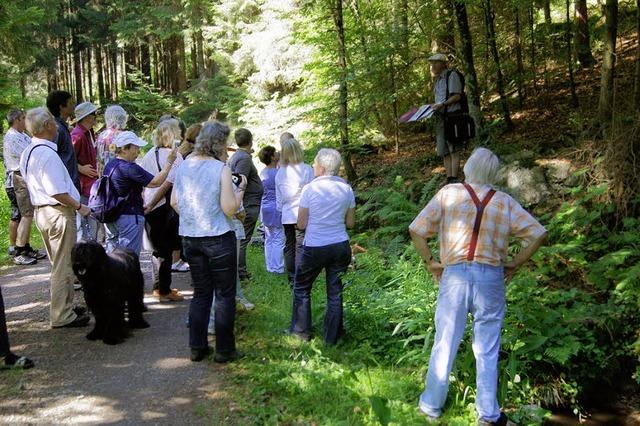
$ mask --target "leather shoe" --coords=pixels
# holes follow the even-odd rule
[[[87,313],[87,308],[83,306],[76,306],[73,308],[72,309],[77,316],[79,316],[83,315]]]
[[[79,315],[71,322],[67,324],[60,326],[56,326],[52,328],[70,328],[83,327],[87,325],[89,323],[90,319],[89,315],[83,314],[84,315]]]
[[[210,347],[208,347],[204,349],[191,349],[191,361],[196,362],[202,361],[202,360],[206,358],[212,353],[213,353],[213,349]]]
[[[246,355],[242,352],[238,351],[234,351],[230,353],[216,353],[214,356],[214,361],[217,363],[227,363],[244,357]]]

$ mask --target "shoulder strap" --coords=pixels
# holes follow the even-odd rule
[[[446,88],[445,103],[449,98],[450,94],[449,89],[449,79],[452,72],[452,70],[447,69],[446,74]],[[446,115],[448,107],[445,104],[444,113]]]
[[[57,152],[52,148],[47,145],[41,144],[40,145],[36,145],[30,150],[25,163],[25,178],[28,171],[28,167],[30,158],[34,150],[39,147],[46,147],[50,149],[55,152]]]
[[[494,189],[490,189],[489,191],[482,201],[480,201],[472,187],[466,183],[462,183],[471,197],[476,207],[477,212],[476,214],[473,231],[467,258],[468,262],[474,260],[483,214],[486,207],[489,203],[496,192]]]
[[[155,147],[155,155],[156,163],[158,170],[158,172],[161,172],[162,170],[161,165],[160,167],[159,156],[159,148],[157,147]]]

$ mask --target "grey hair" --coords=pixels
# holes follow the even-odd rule
[[[342,161],[340,153],[334,149],[324,148],[319,150],[314,160],[317,165],[323,167],[326,175],[333,176],[338,175]]]
[[[128,119],[128,115],[122,106],[118,105],[109,105],[105,111],[104,115],[105,123],[107,128],[113,128],[121,130],[125,130]]]
[[[486,148],[476,148],[466,162],[463,169],[465,176],[465,181],[469,183],[484,184],[492,185],[496,182],[500,165],[499,159],[493,152]]]
[[[10,111],[9,112],[6,116],[8,123],[11,127],[13,124],[13,122],[17,120],[25,114],[23,110],[19,109],[14,109]]]
[[[229,126],[218,121],[206,121],[203,125],[201,130],[196,139],[193,151],[196,155],[200,155],[212,157],[219,159],[223,157],[226,152],[227,146],[227,141],[230,134],[230,130]]]
[[[155,146],[160,148],[165,147],[171,147],[174,140],[180,140],[180,131],[179,124],[178,120],[174,119],[171,119],[160,122],[160,123],[153,132],[152,139]]]
[[[49,111],[46,107],[39,107],[28,110],[26,114],[26,125],[27,129],[33,136],[41,134],[44,131],[46,126],[49,121],[55,121],[54,117]]]

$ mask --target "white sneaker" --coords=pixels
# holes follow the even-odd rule
[[[181,260],[181,259],[176,262],[172,264],[172,272],[189,272],[190,268],[188,263]]]
[[[236,298],[236,302],[241,304],[245,310],[249,311],[254,309],[255,307],[255,305],[250,302],[245,298]]]

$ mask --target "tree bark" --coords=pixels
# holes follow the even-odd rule
[[[590,46],[590,33],[588,21],[588,17],[587,4],[586,0],[575,0],[576,18],[576,26],[575,45],[577,58],[583,68],[589,68],[596,62],[592,54]]]
[[[545,21],[546,26],[548,27],[552,24],[551,11],[550,4],[550,0],[543,0],[544,19]]]
[[[529,10],[530,34],[530,38],[531,44],[530,48],[531,64],[531,68],[533,84],[534,91],[537,93],[538,92],[537,81],[537,74],[536,51],[536,37],[534,11],[533,3],[531,3]]]
[[[91,48],[89,47],[84,51],[86,52],[87,66],[86,68],[88,88],[89,96],[89,100],[93,101],[93,76],[92,61]]]
[[[80,44],[77,33],[76,34],[75,29],[72,33],[72,40],[73,62],[74,73],[75,83],[75,87],[76,103],[79,103],[83,101],[83,80],[82,76],[81,53]]]
[[[183,34],[179,33],[176,37],[176,57],[178,78],[177,83],[178,83],[176,95],[177,94],[187,89],[187,81],[186,58],[186,48]]]
[[[514,11],[515,15],[515,34],[516,66],[517,69],[516,82],[519,108],[523,108],[524,98],[523,80],[524,74],[523,58],[522,49],[521,29],[520,20],[520,10],[518,6],[516,6]]]
[[[145,79],[147,84],[151,84],[151,65],[150,42],[148,36],[141,44],[140,49],[141,71]]]
[[[202,30],[200,29],[195,32],[197,52],[197,59],[196,57],[197,67],[199,72],[198,77],[202,78],[207,75],[205,65],[204,42]]]
[[[501,102],[502,111],[507,130],[509,131],[513,130],[513,125],[510,114],[507,97],[505,91],[505,84],[497,46],[494,19],[495,21],[495,15],[492,9],[491,0],[485,0],[484,10],[487,32],[487,36],[491,53],[495,62],[496,72],[496,83]]]
[[[95,50],[95,62],[97,74],[98,96],[98,100],[102,105],[105,100],[105,90],[104,81],[103,64],[101,48],[99,45],[94,48]]]
[[[636,52],[634,82],[634,106],[636,110],[640,110],[640,0],[636,0],[636,5],[637,9],[636,14]]]
[[[340,123],[340,138],[343,151],[344,165],[348,180],[352,182],[357,178],[355,170],[351,161],[351,157],[349,149],[348,103],[347,70],[346,52],[343,13],[343,5],[342,0],[333,0],[334,4],[332,8],[333,19],[337,36],[338,69],[340,69],[339,86],[339,101],[338,112]]]
[[[472,37],[469,26],[465,0],[455,0],[454,4],[464,61],[465,75],[465,90],[467,94],[469,107],[469,113],[474,120],[479,135],[481,134],[484,127],[484,120],[480,105],[480,92],[474,62]]]
[[[579,104],[576,91],[576,87],[574,77],[573,64],[573,60],[571,44],[572,35],[571,32],[571,27],[572,23],[570,17],[570,0],[566,0],[566,35],[565,33],[566,40],[567,56],[569,76],[571,95],[571,101],[570,105],[575,108],[578,107]]]
[[[616,59],[617,21],[618,9],[618,0],[606,0],[603,13],[605,17],[605,26],[604,43],[603,60],[601,72],[601,79],[599,101],[599,115],[600,123],[603,129],[608,128],[611,124],[613,116],[615,65]]]

